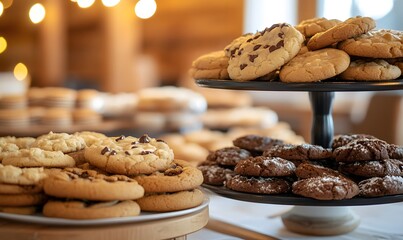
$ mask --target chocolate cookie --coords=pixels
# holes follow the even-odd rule
[[[211,185],[222,186],[224,185],[225,181],[226,181],[235,175],[235,172],[231,169],[222,167],[218,165],[200,165],[202,166],[198,166],[198,169],[202,171],[204,180],[203,179],[203,183]]]
[[[257,177],[259,178],[251,177],[247,177],[239,175],[236,175],[226,182],[226,187],[233,190],[241,192],[253,193],[262,194],[276,194],[285,193],[290,190],[290,184],[287,180],[280,178],[269,178]]]
[[[279,139],[275,139],[268,137],[249,134],[251,135],[247,135],[240,137],[236,138],[233,142],[234,146],[244,149],[256,154],[262,154],[264,151],[269,149],[273,147],[273,146],[280,145],[284,144],[284,141]]]
[[[358,139],[344,146],[337,148],[333,151],[333,155],[334,159],[338,162],[351,162],[360,161],[381,160],[389,158],[388,149],[388,145],[385,141],[377,139]]]
[[[399,194],[403,194],[403,177],[399,176],[386,176],[382,178],[379,177],[375,177],[368,179],[359,182],[360,195],[366,197],[377,197],[382,196]]]
[[[377,139],[374,136],[366,134],[340,134],[342,135],[338,135],[334,136],[332,144],[332,147],[333,149],[346,145],[351,142],[358,139]]]
[[[277,157],[271,157],[257,156],[259,157],[250,158],[239,161],[234,170],[238,174],[245,176],[266,177],[280,177],[289,176],[293,175],[296,168],[294,164],[290,161]]]
[[[394,159],[403,160],[403,146],[401,146],[393,144],[389,144],[388,149],[389,158]]]
[[[238,147],[224,147],[226,148],[219,149],[214,152],[208,156],[207,160],[216,162],[220,165],[227,166],[235,166],[240,160],[245,159],[246,159],[252,156],[250,152],[246,150],[242,149]]]
[[[325,167],[322,166],[309,163],[301,163],[296,169],[295,173],[297,177],[303,179],[317,177],[330,176],[339,177],[343,175],[338,172],[338,171]]]
[[[350,180],[343,177],[327,176],[322,177],[317,177],[304,179],[294,182],[292,186],[292,193],[303,196],[320,200],[336,200],[349,199],[355,196],[359,193],[359,189],[356,183]]]
[[[340,166],[340,171],[350,174],[358,176],[369,177],[383,177],[388,175],[393,176],[403,176],[403,162],[399,160],[393,159],[384,159],[386,160],[374,161],[364,161],[342,164]]]
[[[295,145],[291,144],[287,144],[281,145],[276,146],[271,149],[264,152],[262,155],[272,157],[279,157],[294,162],[294,164],[299,165],[299,163],[308,161],[309,160],[319,160],[331,158],[332,154],[331,149],[324,148],[320,146],[316,145],[306,144]]]

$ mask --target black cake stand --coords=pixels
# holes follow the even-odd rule
[[[266,195],[252,194],[237,192],[221,187],[205,185],[205,187],[222,196],[243,201],[273,204],[295,205],[290,211],[282,216],[282,220],[286,228],[294,232],[313,235],[336,235],[346,233],[352,231],[359,225],[360,218],[347,206],[381,204],[399,202],[403,201],[403,195],[388,196],[376,198],[356,198],[345,200],[323,201],[301,197],[292,194],[276,195]],[[322,82],[304,83],[286,83],[275,81],[270,82],[264,81],[254,81],[238,82],[231,80],[201,79],[196,80],[198,86],[210,88],[259,91],[303,91],[308,92],[313,113],[313,118],[311,130],[311,143],[317,145],[327,148],[331,146],[334,130],[332,112],[332,108],[335,92],[364,91],[380,91],[399,90],[403,89],[403,79],[387,81],[377,81],[355,82],[342,81],[335,79],[328,79]]]

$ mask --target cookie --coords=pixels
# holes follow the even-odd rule
[[[317,50],[326,47],[344,40],[358,36],[365,33],[374,28],[375,28],[376,24],[372,18],[368,17],[364,17],[356,16],[358,17],[353,17],[346,20],[323,32],[318,33],[312,36],[307,43],[307,47],[311,50]]]
[[[3,165],[12,165],[18,167],[56,167],[62,168],[67,167],[71,167],[75,166],[75,161],[71,156],[67,155],[60,151],[49,151],[43,150],[39,148],[32,148],[28,149],[22,149],[18,151],[15,155],[9,157],[5,157],[2,162]]]
[[[337,148],[333,151],[333,155],[334,159],[338,162],[351,162],[360,161],[381,160],[389,158],[388,149],[388,144],[384,141],[377,139],[358,139],[344,146]]]
[[[403,146],[401,146],[393,144],[389,144],[388,146],[388,150],[389,158],[394,159],[403,160]]]
[[[144,134],[141,138],[129,137],[125,138],[120,137],[113,140],[106,141],[105,145],[96,145],[86,148],[84,153],[85,157],[90,164],[111,173],[129,175],[150,174],[156,171],[164,170],[168,168],[175,157],[172,150],[163,140],[152,138]]]
[[[77,168],[67,168],[48,177],[44,182],[44,189],[45,193],[51,196],[62,198],[78,199],[82,199],[98,201],[125,200],[132,200],[140,198],[144,195],[144,189],[134,179],[121,175],[115,175],[107,176],[92,170],[84,170]]]
[[[343,177],[342,174],[335,170],[322,166],[309,163],[302,163],[296,168],[295,173],[298,178],[303,179],[317,177],[331,176],[338,177]]]
[[[360,182],[359,183],[360,195],[364,197],[377,197],[390,195],[403,194],[403,177],[399,176],[387,176],[383,177],[375,177],[364,180]]]
[[[0,206],[0,212],[14,214],[27,215],[31,215],[35,214],[38,210],[38,207],[36,206],[30,206],[12,207],[6,207]]]
[[[350,63],[350,56],[343,51],[337,49],[327,48],[315,51],[309,51],[303,54],[298,55],[285,65],[281,68],[279,76],[282,82],[315,82],[327,79],[335,76],[341,73],[347,69]]]
[[[81,131],[79,132],[75,132],[73,135],[81,137],[84,141],[86,145],[88,147],[101,142],[103,139],[107,138],[107,136],[101,133],[89,131]]]
[[[349,199],[359,194],[359,189],[356,183],[352,181],[342,177],[328,176],[318,177],[302,179],[297,181],[293,183],[292,188],[292,193],[299,195],[320,200],[336,200]]]
[[[202,171],[203,177],[203,183],[211,185],[219,186],[223,186],[225,182],[235,175],[236,173],[231,169],[222,167],[218,165],[200,165],[202,166],[198,166],[198,169]]]
[[[148,194],[141,198],[137,200],[138,205],[139,204],[142,211],[159,212],[168,212],[182,210],[191,208],[196,207],[202,204],[204,200],[204,196],[203,192],[198,189],[192,189],[194,190],[176,192],[174,193],[168,193]]]
[[[41,204],[43,204],[47,199],[46,195],[39,193],[35,194],[1,194],[0,197],[0,206],[12,206],[16,207],[23,206],[31,206]]]
[[[192,62],[192,66],[189,72],[191,76],[195,79],[229,79],[229,75],[227,70],[229,58],[225,54],[225,52],[221,50],[222,51],[216,51],[202,55]]]
[[[285,193],[290,190],[290,183],[286,180],[282,178],[274,178],[252,177],[248,177],[239,175],[235,175],[235,176],[228,180],[225,185],[226,187],[235,191],[251,193],[264,194],[276,194]]]
[[[388,175],[393,176],[403,176],[403,161],[398,160],[394,159],[386,159],[378,161],[362,161],[350,163],[342,164],[339,167],[340,171],[350,174],[358,176],[367,177],[383,177]]]
[[[245,159],[246,159],[252,156],[250,152],[246,150],[242,149],[238,147],[226,147],[217,150],[211,153],[207,158],[209,161],[213,161],[223,166],[235,166],[240,160]]]
[[[334,136],[332,142],[332,149],[335,149],[342,146],[346,145],[351,142],[358,139],[377,139],[374,136],[366,134],[341,134]],[[402,153],[403,155],[403,152]]]
[[[245,149],[251,152],[255,153],[260,154],[274,146],[284,144],[284,141],[279,139],[274,139],[269,137],[256,135],[249,134],[249,135],[242,136],[237,138],[233,140],[233,145],[240,148]]]
[[[359,35],[353,38],[348,39],[338,44],[338,48],[343,50],[350,55],[363,57],[380,58],[396,58],[403,57],[403,32],[396,30],[378,29],[370,31],[365,34]]]
[[[245,176],[264,177],[281,177],[290,176],[294,174],[296,168],[294,164],[290,161],[281,158],[275,157],[269,157],[257,156],[257,157],[245,159],[238,162],[234,170],[237,174]]]
[[[141,175],[134,178],[144,189],[146,194],[147,193],[176,192],[194,189],[199,186],[203,183],[203,175],[201,171],[195,167],[189,166],[185,161],[175,160],[173,164],[166,170],[162,172],[155,172],[149,175]]]
[[[341,22],[340,20],[336,19],[317,18],[314,18],[310,19],[304,20],[299,23],[299,24],[294,27],[299,31],[306,37],[311,37],[317,33],[326,31]]]
[[[386,61],[381,59],[368,60],[364,60],[360,59],[361,60],[356,60],[351,62],[349,66],[345,71],[340,74],[340,78],[345,80],[364,81],[371,81],[392,80],[398,78],[401,74],[401,70],[397,66],[390,64]]]
[[[86,146],[84,139],[78,136],[65,133],[56,133],[50,132],[50,133],[43,135],[39,136],[36,140],[32,145],[32,147],[40,148],[44,150],[51,151],[60,151],[64,153],[74,152],[80,150],[84,149]]]
[[[30,194],[42,192],[43,188],[43,186],[42,184],[30,185],[24,185],[10,184],[0,183],[0,194]]]
[[[253,35],[238,47],[234,55],[229,61],[228,72],[231,79],[238,81],[247,81],[259,78],[278,69],[298,54],[304,39],[303,35],[300,32],[290,25],[285,23],[275,24]]]
[[[34,185],[39,183],[43,180],[48,177],[43,168],[23,168],[15,167],[10,165],[6,166],[0,164],[0,183],[10,184],[27,185]]]
[[[254,35],[251,33],[246,33],[233,40],[233,41],[224,48],[225,55],[229,58],[234,57],[236,52],[239,50],[240,46],[250,38]]]
[[[138,204],[134,201],[130,200],[122,201],[98,202],[87,202],[75,200],[73,201],[58,201],[52,200],[47,202],[44,206],[43,211],[43,215],[47,217],[57,218],[78,219],[93,219],[108,218],[125,217],[138,216],[140,213],[140,208]]]
[[[397,62],[393,64],[396,66],[401,70],[402,74],[400,75],[403,75],[403,61],[401,62]]]
[[[318,145],[304,144],[297,145],[291,144],[286,144],[280,145],[274,147],[269,150],[265,151],[263,155],[270,157],[279,157],[288,160],[292,161],[317,160],[327,159],[332,157],[332,153],[331,149],[325,148]]]

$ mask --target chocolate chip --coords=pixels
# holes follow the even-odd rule
[[[249,60],[252,62],[254,62],[255,58],[259,57],[257,56],[259,55],[249,55]]]
[[[230,55],[233,56],[234,56],[237,49],[233,49],[232,51],[231,49]]]
[[[165,141],[161,139],[158,139],[155,141],[160,142],[167,143]]]
[[[107,147],[104,147],[101,152],[101,155],[103,155],[111,150]]]
[[[266,49],[270,46],[268,45],[266,45],[262,48]]]
[[[138,146],[132,146],[131,149],[138,148]]]
[[[281,28],[286,27],[290,26],[289,25],[285,23],[282,23],[280,26]]]
[[[143,151],[139,154],[144,155],[150,154],[153,152],[151,151]]]
[[[126,136],[123,135],[119,136],[119,137],[115,139],[115,141],[119,141],[125,139],[125,137]]]
[[[134,141],[130,144],[134,145],[139,143],[140,142]]]
[[[272,52],[280,48],[281,47],[279,47],[272,45],[271,47],[270,45],[269,52]]]
[[[126,151],[125,150],[125,154],[130,156],[131,155],[130,152]]]
[[[89,174],[87,172],[83,172],[80,176],[82,178],[88,178],[89,176]]]
[[[144,135],[139,138],[139,142],[142,143],[149,143],[150,141],[150,137],[149,139],[148,135],[144,134],[146,135]]]
[[[246,42],[250,42],[254,39],[251,38],[246,41]]]
[[[241,55],[244,49],[243,48],[238,51],[238,55]]]
[[[118,153],[114,150],[113,149],[110,153],[110,155],[116,155]]]
[[[280,40],[276,45],[276,47],[277,47],[279,48],[284,47],[284,40]]]
[[[261,36],[259,35],[255,35],[257,36],[253,37],[254,40],[259,38]]]
[[[247,64],[241,64],[240,66],[240,70],[243,70],[246,66],[247,68]]]
[[[284,34],[285,33],[282,32],[278,33],[278,37],[283,38]]]
[[[258,50],[261,46],[262,45],[256,45],[253,47],[253,51],[254,51]]]

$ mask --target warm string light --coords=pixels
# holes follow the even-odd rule
[[[120,1],[121,0],[102,0],[103,5],[106,7],[113,7],[117,5]]]
[[[95,1],[96,0],[78,0],[76,1],[79,7],[83,8],[87,8],[93,5]]]
[[[31,7],[29,12],[29,16],[31,20],[34,24],[40,23],[45,17],[46,13],[45,9],[43,5],[39,3],[36,3]]]
[[[4,3],[0,2],[0,16],[3,14],[4,8],[3,4]]]
[[[143,19],[147,19],[153,16],[156,11],[157,7],[155,0],[139,0],[135,6],[135,9],[134,9],[136,16]]]

